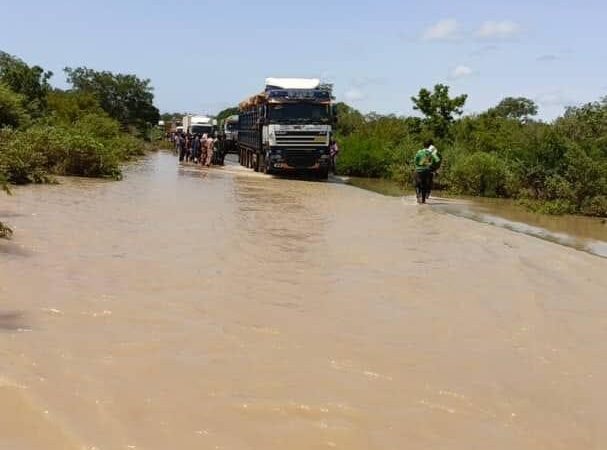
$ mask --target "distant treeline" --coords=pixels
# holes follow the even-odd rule
[[[420,112],[422,117],[398,117],[393,115],[363,114],[343,103],[336,104],[338,120],[336,133],[341,149],[338,167],[340,174],[368,177],[381,177],[393,179],[405,184],[410,182],[414,154],[426,139],[433,139],[443,156],[443,163],[437,181],[441,188],[454,193],[483,196],[514,198],[532,209],[551,214],[572,213],[606,217],[607,213],[607,98],[581,106],[567,108],[563,116],[550,123],[535,120],[537,105],[527,98],[506,98],[494,107],[480,114],[461,117],[467,95],[450,98],[448,86],[436,85],[433,91],[422,89],[417,97],[412,98],[414,108]]]

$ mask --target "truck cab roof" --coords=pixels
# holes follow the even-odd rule
[[[315,78],[266,78],[265,83],[265,90],[286,89],[318,89],[320,85],[320,80]]]

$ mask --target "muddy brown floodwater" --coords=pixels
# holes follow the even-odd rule
[[[63,180],[60,185],[18,188],[12,198],[1,197],[0,217],[15,229],[14,240],[0,243],[0,446],[13,450],[99,449],[399,449],[607,449],[607,260],[546,241],[341,184],[274,179],[245,171],[235,165],[209,170],[178,166],[173,155],[159,153],[128,169],[125,181]]]
[[[473,197],[440,197],[443,193],[435,192],[428,204],[435,210],[504,228],[521,233],[558,243],[599,256],[607,258],[607,219],[594,217],[566,215],[558,216],[535,213],[509,199]],[[398,183],[392,180],[351,177],[346,179],[347,184],[391,196],[412,197],[414,193],[411,186]]]

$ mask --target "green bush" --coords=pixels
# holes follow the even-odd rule
[[[125,152],[131,152],[135,150],[124,150],[128,146],[133,146],[132,139],[118,136],[104,142],[102,139],[83,129],[45,126],[34,126],[24,131],[5,133],[0,145],[0,170],[6,177],[9,182],[17,184],[48,181],[50,174],[79,176],[120,178],[120,162],[126,160]]]
[[[17,128],[26,125],[30,119],[23,105],[24,100],[23,96],[13,92],[4,84],[0,83],[0,127],[10,127]]]
[[[545,184],[544,195],[546,199],[551,200],[564,199],[571,200],[575,198],[575,194],[574,189],[570,182],[561,175],[553,175],[546,179]]]
[[[576,208],[569,200],[565,199],[557,199],[548,201],[538,202],[536,207],[531,209],[541,213],[551,215],[555,215],[572,214],[576,212]]]
[[[121,133],[119,123],[105,114],[87,113],[89,114],[84,115],[74,122],[73,127],[75,130],[82,134],[92,136],[101,140],[109,140],[118,137]]]
[[[47,159],[43,153],[38,150],[35,146],[29,144],[23,137],[27,133],[8,130],[4,129],[0,135],[0,172],[3,178],[10,183],[17,184],[26,184],[32,182],[41,182],[48,181]]]
[[[585,201],[581,208],[581,212],[586,215],[601,217],[607,217],[607,195],[598,195]]]
[[[135,157],[141,156],[145,154],[147,147],[144,142],[129,134],[121,134],[106,142],[107,146],[115,151],[119,158],[123,161],[129,160]]]
[[[5,238],[3,239],[9,238],[12,234],[12,230],[7,226],[0,222],[0,238]]]
[[[414,134],[410,133],[399,140],[399,142],[388,148],[386,157],[388,158],[387,177],[397,181],[402,188],[413,185],[414,181],[413,174],[413,160],[416,153],[422,146],[418,139]]]
[[[367,177],[380,177],[385,174],[389,165],[389,152],[386,145],[377,139],[356,135],[352,135],[344,138],[340,144],[341,151],[337,163],[337,168],[340,174]]]
[[[510,195],[512,184],[511,175],[505,163],[494,154],[479,152],[469,155],[465,155],[459,158],[451,167],[448,178],[449,185],[454,191],[465,194],[487,196],[494,197],[498,196],[505,197]]]
[[[103,177],[120,178],[121,174],[119,166],[120,160],[116,152],[109,148],[96,138],[88,134],[80,133],[66,133],[63,137],[62,147],[63,153],[61,160],[53,169],[54,173],[65,175],[73,175],[89,177]]]

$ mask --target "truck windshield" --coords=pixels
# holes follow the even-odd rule
[[[190,130],[192,134],[205,134],[203,133],[211,134],[214,128],[210,125],[199,125],[193,124],[195,125],[191,125]]]
[[[330,119],[330,106],[326,105],[309,103],[284,103],[286,104],[273,105],[269,111],[269,118],[272,123],[329,123]]]

